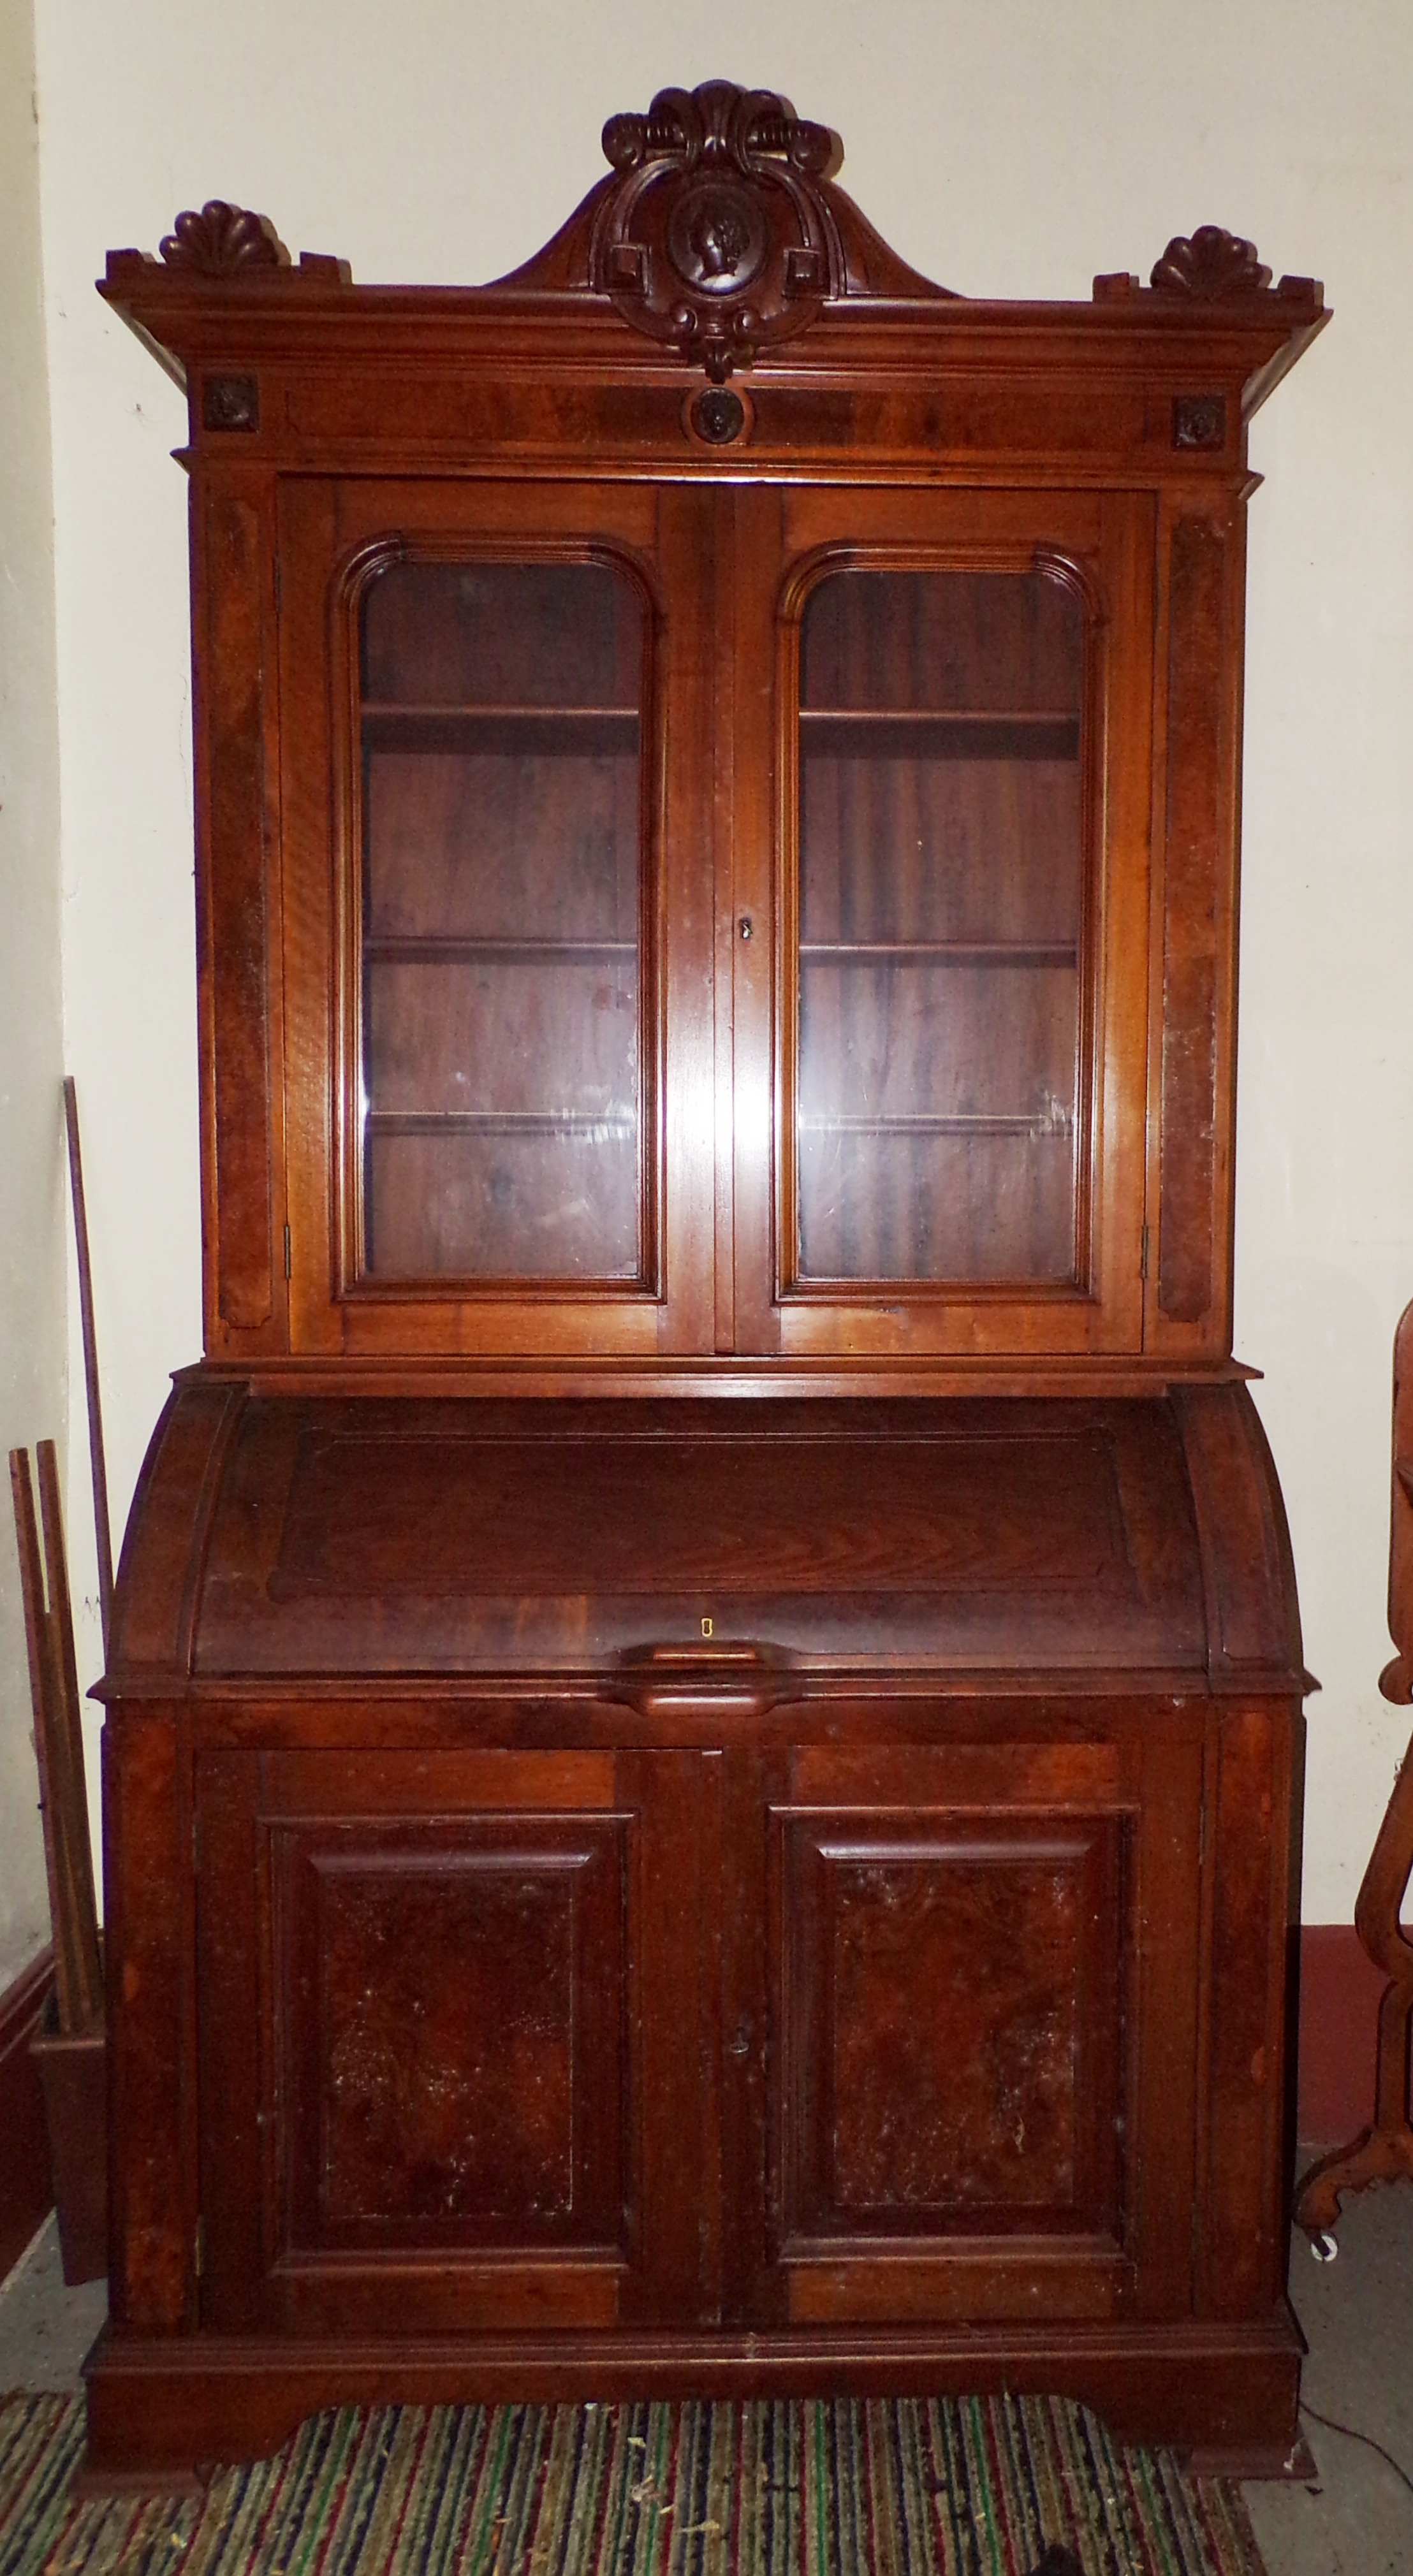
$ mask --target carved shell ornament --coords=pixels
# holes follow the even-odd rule
[[[840,155],[837,140],[828,128],[798,119],[782,97],[716,80],[692,90],[660,91],[646,114],[615,115],[603,129],[604,154],[621,177],[599,206],[591,264],[592,279],[631,324],[704,368],[717,385],[766,346],[791,336],[813,319],[826,295],[843,292],[844,261],[833,216],[821,187]]]
[[[1200,227],[1191,237],[1174,237],[1150,274],[1152,288],[1208,300],[1265,289],[1270,285],[1272,270],[1260,261],[1255,244],[1212,224]]]
[[[173,232],[160,242],[161,259],[171,267],[188,269],[208,277],[232,277],[255,269],[278,268],[289,263],[269,218],[214,198],[197,210],[186,210],[176,217]]]

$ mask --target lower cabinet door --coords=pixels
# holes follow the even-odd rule
[[[656,1750],[204,1751],[197,1756],[197,2016],[203,2327],[230,2332],[381,2334],[636,2327],[838,2330],[1190,2314],[1199,2048],[1201,1718],[1170,1703],[1100,1716],[1089,1739],[1072,1707],[1053,1737],[995,1717],[986,1741],[914,1741]],[[841,1734],[887,1716],[834,1703]]]
[[[1138,2311],[1180,2313],[1191,2298],[1201,1747],[1196,1728],[1146,1740],[799,1751],[766,1808],[766,2079],[762,2094],[767,2217],[750,2303],[758,2317],[796,2324],[1095,2319]]]
[[[700,1902],[683,1814],[691,1809],[697,1756],[472,1753],[214,1753],[198,1756],[197,1987],[204,2326],[227,2330],[430,2332],[518,2326],[598,2326],[695,2310],[701,2238],[690,2213],[706,2179],[689,2169],[702,2137],[699,2052],[681,2048],[681,2014],[699,2010]]]

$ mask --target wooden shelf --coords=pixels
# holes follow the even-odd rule
[[[860,964],[872,966],[916,963],[936,966],[1075,967],[1078,960],[1077,942],[967,941],[917,941],[801,941],[798,953],[802,963]]]
[[[1013,711],[800,708],[801,750],[840,755],[913,758],[1075,760],[1079,752],[1080,720],[1077,712],[1061,710]]]
[[[454,934],[389,934],[364,937],[362,956],[366,963],[556,963],[616,957],[635,958],[638,952],[636,940],[483,937]]]
[[[932,1135],[970,1137],[993,1135],[1024,1135],[1038,1141],[1048,1139],[1071,1139],[1074,1119],[1067,1112],[1059,1123],[1048,1113],[989,1114],[977,1113],[923,1113],[901,1114],[802,1114],[797,1122],[800,1134],[920,1137]]]
[[[619,1112],[489,1111],[387,1111],[369,1110],[364,1118],[367,1134],[381,1138],[476,1136],[587,1136],[602,1140],[636,1138],[637,1119]]]
[[[361,707],[362,739],[365,751],[448,751],[509,756],[601,757],[637,755],[641,720],[637,708],[597,706],[567,707],[511,705],[497,706],[367,701]]]

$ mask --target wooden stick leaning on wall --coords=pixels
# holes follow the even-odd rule
[[[103,2014],[104,1990],[87,1794],[80,1694],[55,1443],[44,1440],[37,1449],[40,1510],[55,1671],[59,1686],[59,1719],[66,1745],[67,1817],[77,1909],[75,1927],[80,1969],[80,2001],[85,2025]]]
[[[78,1684],[55,1447],[45,1440],[37,1448],[43,1545],[42,1560],[28,1451],[11,1450],[10,1463],[54,1941],[56,2001],[62,2033],[88,2029],[103,2016],[104,1996],[87,1807]]]
[[[62,1081],[75,1235],[85,1375],[101,1623],[105,1662],[109,1655],[114,1581],[89,1246],[75,1083],[70,1075]]]

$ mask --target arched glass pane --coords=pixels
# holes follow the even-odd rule
[[[371,583],[361,609],[363,801],[362,928],[362,1270],[380,1281],[434,1277],[634,1280],[643,1267],[641,955],[643,602],[628,575],[603,562],[397,562]]]
[[[802,1283],[861,1279],[1060,1283],[1075,1278],[1085,924],[1082,733],[1085,614],[1075,588],[1044,572],[846,570],[824,577],[806,601],[801,636],[796,1272]]]

